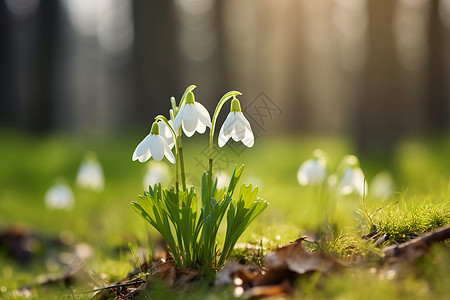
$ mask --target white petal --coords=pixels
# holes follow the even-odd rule
[[[245,136],[245,126],[241,121],[240,119],[236,119],[236,120],[233,127],[235,133],[238,139],[239,140],[243,140]]]
[[[178,130],[181,124],[183,119],[183,115],[185,110],[186,105],[184,103],[180,108],[180,109],[176,116],[174,122],[174,124],[173,128],[175,129],[176,132]]]
[[[235,131],[232,131],[231,136],[234,141],[237,142],[240,140]]]
[[[201,134],[203,134],[206,130],[206,125],[199,121],[197,124],[196,131],[200,133]]]
[[[250,123],[241,111],[239,112],[237,112],[237,117],[245,126],[247,128],[251,130],[252,130],[252,126],[251,128]]]
[[[150,134],[148,134],[138,145],[135,150],[132,158],[134,162],[138,157],[139,157],[143,155],[147,150],[149,146],[149,144]]]
[[[222,126],[223,132],[225,135],[226,136],[230,135],[233,129],[233,126],[236,119],[235,113],[234,112],[230,112],[227,117],[225,121]]]
[[[229,135],[225,136],[224,131],[224,126],[222,126],[220,132],[219,131],[219,136],[218,143],[219,147],[223,147],[229,139],[231,136]]]
[[[171,162],[173,165],[175,162],[175,158],[173,153],[172,152],[170,147],[164,142],[163,141],[162,146],[163,144],[164,154],[170,163]]]
[[[183,121],[182,125],[183,131],[187,137],[191,137],[195,132],[195,129],[191,131],[187,130]]]
[[[195,102],[194,105],[198,113],[198,117],[200,121],[201,122],[206,126],[210,128],[212,127],[210,115],[206,108],[201,104],[197,102]]]
[[[170,149],[172,149],[175,143],[174,140],[174,138],[171,131],[164,121],[159,120],[158,123],[160,127],[160,134],[168,145]],[[171,120],[168,120],[169,124],[171,123]]]
[[[243,144],[248,147],[252,147],[254,144],[254,136],[252,131],[246,127],[245,130],[245,136],[243,140],[242,141]]]
[[[142,163],[147,161],[151,156],[151,154],[150,149],[147,149],[147,150],[143,155],[138,157],[139,162],[141,162]]]
[[[164,156],[164,149],[162,143],[165,143],[163,138],[161,136],[157,135],[152,135],[150,138],[149,147],[151,155],[156,161],[161,161]]]
[[[190,132],[195,131],[197,127],[198,119],[198,114],[196,109],[194,105],[192,104],[187,104],[183,116],[183,120],[182,122],[184,127],[182,128]]]

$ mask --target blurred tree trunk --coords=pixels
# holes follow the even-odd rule
[[[15,125],[14,121],[17,117],[18,109],[17,101],[12,101],[14,98],[13,79],[12,81],[13,67],[11,58],[12,22],[4,1],[0,1],[0,78],[0,121],[2,125]]]
[[[449,130],[449,125],[450,114],[449,116],[450,98],[447,84],[449,83],[448,74],[446,71],[446,56],[450,55],[450,50],[448,46],[449,33],[443,25],[439,13],[439,0],[433,0],[430,7],[429,42],[428,69],[427,78],[428,87],[425,111],[427,123],[427,131],[430,133],[444,133]]]
[[[170,106],[169,97],[174,96],[179,97],[183,91],[178,91],[174,88],[180,85],[179,54],[177,50],[179,48],[176,38],[176,25],[177,25],[173,1],[155,1],[137,0],[133,2],[133,8],[135,27],[135,51],[134,59],[135,77],[137,89],[137,96],[134,114],[140,120],[146,120],[150,123],[153,117],[159,114],[163,114],[167,117]]]
[[[356,112],[356,123],[355,134],[359,152],[367,152],[379,150],[389,150],[393,143],[400,135],[403,131],[402,125],[402,95],[399,88],[399,63],[397,58],[395,42],[393,32],[393,15],[395,8],[395,2],[388,0],[381,0],[377,1],[369,1],[368,5],[369,17],[369,53],[366,73],[363,85],[365,87],[360,95],[359,106]]]
[[[39,12],[38,37],[36,41],[34,56],[35,54],[34,63],[31,71],[34,79],[31,88],[29,102],[25,110],[26,129],[35,132],[47,131],[53,128],[54,118],[53,113],[55,100],[54,93],[54,59],[58,36],[59,20],[60,9],[59,5],[60,1],[56,0],[48,0],[40,2]]]

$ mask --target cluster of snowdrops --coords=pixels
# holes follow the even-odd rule
[[[159,183],[152,186],[135,202],[131,203],[133,209],[161,234],[169,247],[178,266],[209,270],[220,268],[225,262],[237,241],[247,227],[267,206],[267,202],[257,197],[258,188],[251,185],[237,186],[244,167],[235,166],[227,187],[218,187],[217,177],[213,173],[213,153],[214,133],[218,116],[225,103],[231,100],[230,111],[219,132],[218,145],[222,148],[231,138],[236,142],[241,141],[246,147],[253,147],[254,137],[250,124],[241,111],[240,102],[236,97],[242,94],[236,91],[230,91],[221,98],[217,105],[212,118],[206,108],[195,100],[193,92],[195,86],[191,85],[186,90],[177,105],[175,98],[171,97],[171,107],[168,118],[162,115],[157,115],[149,133],[137,146],[132,157],[133,161],[145,162],[151,158],[160,162],[164,157],[175,166],[176,181],[174,185],[165,188]],[[203,174],[199,190],[186,184],[182,142],[183,135],[191,138],[195,132],[204,134],[209,127],[209,169]],[[224,217],[226,221],[226,233],[224,242],[220,246],[217,240],[217,234]]]

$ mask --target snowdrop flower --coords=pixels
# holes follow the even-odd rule
[[[79,187],[92,190],[97,192],[101,192],[104,188],[104,177],[102,168],[96,157],[95,152],[88,152],[85,156],[85,158],[79,167],[76,179],[76,183]]]
[[[348,155],[342,160],[340,169],[341,173],[340,183],[338,188],[338,192],[342,195],[349,195],[356,191],[360,196],[367,195],[368,189],[368,185],[363,172],[359,166],[359,162],[356,156]]]
[[[149,165],[148,169],[144,177],[143,181],[143,185],[146,190],[149,186],[153,186],[158,183],[168,181],[170,175],[170,171],[168,166],[165,164],[160,162],[152,161]]]
[[[176,132],[180,127],[182,125],[183,130],[187,137],[191,137],[196,131],[202,134],[206,131],[206,127],[211,128],[211,119],[209,114],[205,107],[199,103],[195,101],[194,95],[192,92],[188,92],[175,118],[174,123],[174,128]]]
[[[174,138],[170,130],[165,122],[161,120],[158,120],[159,130],[160,128],[160,133],[161,137],[165,140],[171,150],[174,147],[175,143]],[[174,121],[170,120],[168,122],[171,127],[173,128],[173,122]]]
[[[319,185],[323,183],[327,175],[327,168],[326,170],[327,161],[322,151],[318,149],[316,149],[313,154],[315,157],[304,162],[300,167],[297,173],[297,177],[299,184],[303,186],[312,185]]]
[[[384,171],[379,173],[375,176],[371,182],[371,194],[375,196],[376,198],[380,199],[384,199],[388,198],[392,196],[394,191],[394,185],[392,177],[388,172]]]
[[[141,162],[146,162],[151,156],[157,161],[161,161],[165,155],[169,162],[175,163],[175,158],[169,146],[162,136],[159,133],[159,126],[157,122],[154,122],[152,126],[149,134],[139,143],[134,152],[132,158],[133,161],[138,160]]]
[[[241,111],[241,107],[239,101],[235,97],[231,103],[230,112],[220,130],[218,143],[219,147],[223,147],[231,137],[236,142],[241,141],[246,146],[251,148],[254,144],[254,136],[250,124]]]
[[[70,210],[74,205],[74,197],[72,192],[69,186],[62,179],[58,179],[56,183],[51,187],[49,189],[46,193],[44,197],[45,203],[48,209],[64,210]]]
[[[228,187],[228,183],[229,184],[231,179],[229,175],[226,172],[220,171],[216,174],[217,182],[217,188],[220,189]]]

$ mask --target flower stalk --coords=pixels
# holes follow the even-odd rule
[[[209,140],[209,161],[208,176],[209,188],[209,194],[211,193],[212,189],[212,182],[213,156],[213,147],[214,135],[215,127],[217,120],[219,114],[224,104],[232,97],[234,98],[239,95],[243,94],[237,91],[231,91],[227,93],[219,100],[219,101],[214,112],[211,124],[212,124],[210,131]]]

